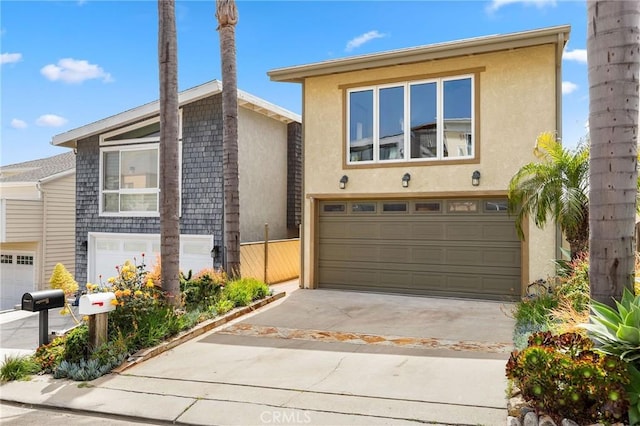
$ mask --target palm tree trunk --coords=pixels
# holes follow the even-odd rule
[[[238,122],[237,84],[235,33],[235,28],[238,18],[237,9],[234,0],[216,0],[216,13],[220,42],[223,87],[222,96],[223,128],[223,174],[224,196],[224,218],[225,270],[230,277],[236,278],[240,277],[240,222],[239,189],[238,154]]]
[[[179,215],[179,152],[178,105],[177,58],[177,42],[175,18],[175,5],[174,0],[158,0],[159,22],[158,53],[159,57],[160,101],[160,217],[161,247],[161,273],[162,287],[170,303],[177,308],[181,305],[181,298],[179,276],[180,238]]]
[[[587,41],[590,106],[589,118],[590,136],[590,245],[590,284],[592,298],[612,306],[613,298],[620,299],[624,288],[633,288],[634,263],[634,235],[636,210],[637,152],[640,55],[640,1],[588,1],[588,37]]]

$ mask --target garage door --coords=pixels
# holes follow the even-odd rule
[[[20,304],[24,293],[35,290],[35,254],[32,252],[6,252],[4,251],[0,253],[0,310],[13,309],[15,305]]]
[[[457,200],[424,200],[321,202],[319,222],[318,284],[321,288],[504,300],[517,298],[520,293],[521,271],[521,244],[516,233],[513,219],[506,214],[507,199],[479,200]]]
[[[88,274],[88,281],[93,283],[103,282],[117,273],[115,266],[121,265],[127,260],[140,264],[141,256],[144,252],[146,266],[148,270],[155,266],[160,250],[160,234],[113,234],[89,233]],[[205,268],[209,268],[213,266],[211,254],[212,244],[212,236],[192,235],[180,235],[180,269],[186,273],[191,270],[194,274]]]

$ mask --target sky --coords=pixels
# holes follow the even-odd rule
[[[152,0],[123,1],[77,0],[57,1],[1,0],[0,8],[0,166],[65,153],[68,149],[50,145],[53,136],[156,100],[159,96],[157,45],[157,2]],[[563,143],[574,147],[585,135],[588,116],[588,84],[586,54],[587,2],[570,0],[376,1],[259,1],[237,0],[239,19],[236,29],[238,88],[296,113],[302,110],[300,84],[271,82],[266,73],[272,69],[468,38],[517,32],[559,25],[571,25],[571,35],[563,56]],[[214,0],[176,0],[176,15],[178,42],[178,78],[181,91],[221,77],[220,56]]]

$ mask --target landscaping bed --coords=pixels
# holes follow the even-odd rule
[[[516,320],[513,351],[506,366],[506,374],[509,380],[507,424],[511,426],[527,425],[564,426],[602,424],[640,425],[640,323],[640,289],[636,288],[636,294],[627,290],[621,300],[616,300],[613,308],[589,299],[588,257],[582,255],[569,262],[559,263],[559,275],[547,281],[532,283],[530,294],[517,304],[513,313]]]
[[[267,284],[251,278],[230,280],[222,270],[206,269],[194,275],[190,272],[186,275],[181,274],[181,301],[179,309],[173,306],[162,291],[159,262],[148,272],[143,263],[137,264],[128,261],[116,268],[118,274],[98,284],[86,283],[86,294],[112,292],[111,311],[102,315],[108,315],[108,331],[105,342],[94,348],[92,344],[95,340],[90,337],[89,317],[84,317],[66,335],[54,338],[49,344],[40,346],[32,356],[6,358],[0,370],[1,381],[27,379],[33,374],[51,374],[56,378],[67,378],[80,381],[92,380],[112,371],[121,372],[130,367],[282,297],[284,293],[274,294]],[[67,295],[74,293],[79,286],[61,265],[56,267],[51,280],[52,287],[63,289]],[[73,314],[68,305],[63,308],[61,314]]]

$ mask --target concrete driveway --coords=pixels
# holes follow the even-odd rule
[[[413,424],[498,425],[506,422],[505,376],[503,370],[511,348],[510,339],[513,322],[505,313],[511,306],[498,303],[317,290],[299,290],[296,282],[274,287],[277,291],[286,290],[286,297],[118,374],[104,376],[85,385],[40,376],[28,382],[11,382],[0,385],[0,398],[9,401],[124,416],[160,424],[234,425],[310,424],[315,425],[405,425]]]
[[[419,423],[487,425],[502,424],[506,421],[506,411],[504,367],[509,351],[513,321],[503,312],[511,307],[500,303],[412,297],[320,290],[298,290],[291,286],[289,295],[266,309],[192,341],[126,371],[126,375],[106,379],[110,388],[189,398],[194,402],[173,420],[193,424],[404,424]]]

